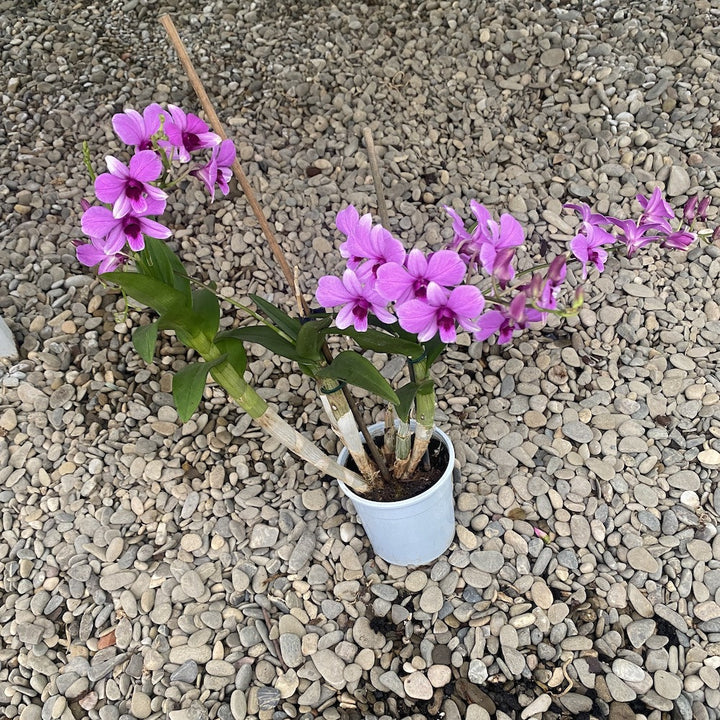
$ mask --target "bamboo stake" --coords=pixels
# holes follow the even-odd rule
[[[205,113],[208,118],[213,129],[223,140],[228,139],[225,131],[203,86],[202,82],[197,74],[181,39],[170,16],[166,14],[159,18],[160,22],[164,27]],[[263,233],[267,239],[273,254],[284,275],[289,287],[293,288],[293,274],[290,266],[257,200],[250,184],[237,158],[232,165],[233,173],[241,187],[255,216],[259,223]],[[302,300],[306,314],[308,309],[304,299]]]
[[[227,139],[227,135],[219,119],[170,16],[165,14],[159,18],[176,52],[190,82],[213,129],[223,140]],[[241,187],[281,269],[289,288],[294,288],[294,274],[256,198],[253,190],[237,158],[232,165],[233,173]],[[364,422],[347,387],[343,386],[342,391],[374,461],[385,483],[391,482],[391,477],[383,458]],[[301,294],[299,300],[304,316],[310,316],[310,309]],[[322,348],[323,354],[329,363],[333,359],[326,344]]]
[[[380,173],[378,160],[371,129],[367,127],[363,130],[363,135],[367,150],[378,203],[378,213],[380,217],[382,226],[389,231],[389,219],[387,211],[387,207]]]

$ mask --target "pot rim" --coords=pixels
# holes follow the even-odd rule
[[[420,494],[401,500],[386,502],[371,500],[358,495],[340,480],[337,480],[343,491],[352,501],[371,507],[384,508],[399,508],[408,507],[424,501],[433,494],[438,492],[445,482],[452,482],[455,457],[453,442],[446,433],[436,426],[433,430],[433,436],[439,438],[447,448],[449,454],[447,467],[438,480],[431,486]],[[381,421],[367,427],[371,434],[375,436],[385,427],[385,423]],[[344,445],[338,456],[338,462],[344,466],[349,456],[349,452]],[[415,429],[416,421],[410,420],[411,430]]]

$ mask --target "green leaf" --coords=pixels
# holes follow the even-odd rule
[[[409,382],[398,388],[397,393],[400,402],[395,405],[395,408],[399,418],[405,423],[409,422],[410,413],[418,388],[418,384],[411,382]]]
[[[328,377],[343,381],[367,390],[396,405],[401,401],[388,382],[372,364],[368,359],[359,354],[352,351],[345,351],[337,355],[330,365],[319,369],[315,374],[319,377]]]
[[[227,356],[226,360],[241,377],[244,373],[247,365],[247,357],[242,340],[232,337],[222,337],[215,340],[215,344],[218,349]]]
[[[163,240],[147,237],[145,241],[145,247],[137,256],[138,265],[143,273],[177,289],[188,298],[190,294],[190,281],[186,278],[187,273],[181,262],[175,254]]]
[[[133,345],[140,356],[146,363],[151,363],[154,355],[154,349],[158,335],[158,322],[155,321],[150,324],[136,327],[133,333],[132,338]]]
[[[294,340],[296,340],[301,327],[301,324],[299,320],[290,316],[282,310],[264,299],[251,293],[250,297],[257,307],[275,323],[277,327]]]
[[[115,283],[121,287],[127,295],[144,305],[149,306],[160,314],[168,313],[173,310],[180,312],[189,306],[189,300],[183,293],[161,281],[140,273],[118,271],[103,274],[103,279]]]
[[[301,357],[315,360],[320,363],[322,359],[320,350],[324,342],[325,335],[325,331],[333,320],[329,317],[323,317],[318,319],[312,319],[308,320],[301,325],[297,338],[296,345],[296,350]]]
[[[346,336],[352,338],[362,349],[389,354],[404,355],[412,359],[419,358],[424,352],[423,347],[418,343],[370,328],[364,332],[360,332],[351,327],[343,330],[332,329],[332,333]]]
[[[193,348],[193,338],[204,334],[201,319],[191,308],[182,306],[178,308],[172,308],[161,314],[158,320],[158,328],[161,330],[174,330],[181,342]]]
[[[259,344],[276,354],[299,363],[308,359],[302,357],[297,351],[296,346],[286,340],[274,330],[267,326],[260,325],[238,328],[221,333],[217,336],[216,340],[228,337]]]
[[[187,422],[192,416],[200,403],[206,382],[208,372],[216,365],[225,360],[225,355],[210,362],[194,362],[189,364],[173,376],[172,391],[177,411],[182,422]]]
[[[192,292],[192,301],[193,311],[206,337],[210,340],[214,338],[218,330],[220,321],[220,307],[218,299],[212,291],[205,289],[200,289]]]
[[[446,345],[440,338],[438,333],[432,339],[425,343],[426,361],[428,370],[432,366],[439,356],[445,349]]]

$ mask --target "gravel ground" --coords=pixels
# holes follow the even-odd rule
[[[561,203],[591,197],[598,210],[627,215],[636,193],[660,183],[678,206],[697,191],[712,195],[717,216],[720,131],[719,12],[708,2],[446,2],[190,2],[1,0],[0,312],[18,344],[19,358],[0,365],[0,706],[5,717],[25,720],[151,718],[182,720],[269,718],[632,718],[720,718],[720,376],[720,248],[708,244],[685,253],[652,249],[631,259],[612,259],[607,274],[589,284],[587,306],[569,326],[528,333],[508,348],[480,346],[464,338],[440,368],[440,424],[455,440],[463,476],[457,487],[457,537],[447,554],[420,570],[389,567],[375,557],[339,490],[256,431],[215,388],[209,388],[197,416],[181,425],[170,400],[170,369],[183,366],[184,351],[168,344],[150,367],[134,354],[121,300],[80,270],[70,241],[78,236],[80,198],[90,193],[79,146],[87,138],[97,160],[117,147],[109,123],[113,113],[155,101],[199,109],[156,17],[170,10],[292,262],[300,266],[305,287],[335,260],[334,214],[348,201],[371,211],[376,203],[361,131],[369,124],[378,146],[394,230],[408,245],[436,245],[449,237],[442,204],[462,209],[475,197],[497,213],[507,209],[547,242],[565,242],[571,232]],[[239,299],[255,291],[281,304],[290,301],[242,195],[216,201],[206,214],[203,195],[192,187],[167,215],[186,262]],[[304,378],[256,348],[251,368],[262,393],[330,451],[336,450],[313,390]]]

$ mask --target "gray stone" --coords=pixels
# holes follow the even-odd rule
[[[281,700],[280,693],[276,688],[263,686],[257,689],[257,694],[258,710],[273,710]]]
[[[395,671],[386,671],[379,676],[379,681],[390,691],[403,698],[405,697],[405,690],[403,682]]]
[[[187,660],[170,675],[170,682],[177,682],[194,683],[198,675],[198,666],[194,659]]]
[[[686,194],[691,186],[691,179],[686,169],[677,165],[672,165],[670,171],[666,188],[667,195],[670,197],[675,197]]]
[[[650,619],[643,619],[631,622],[625,629],[627,636],[634,648],[640,648],[655,632],[656,628],[656,624],[654,620]]]
[[[682,690],[682,680],[675,674],[663,670],[659,670],[654,673],[654,686],[655,690],[660,696],[669,700],[674,700],[679,696]]]
[[[234,720],[245,720],[247,713],[247,703],[245,693],[241,690],[237,689],[232,692],[230,699],[230,709]]]
[[[325,649],[319,650],[312,655],[311,659],[317,670],[327,683],[337,690],[342,690],[346,684],[343,674],[345,666],[344,661],[335,653],[331,649]]]
[[[288,563],[288,568],[291,573],[297,573],[311,560],[316,544],[315,534],[310,531],[305,531],[297,542],[290,556]]]
[[[470,553],[470,560],[474,567],[486,573],[497,573],[503,566],[505,561],[501,553],[496,551],[487,551],[477,550]]]
[[[296,668],[303,664],[303,657],[301,649],[301,639],[297,635],[285,632],[280,634],[279,641],[281,654],[286,664],[291,668]]]
[[[562,433],[568,438],[578,443],[589,443],[593,438],[593,433],[591,428],[584,423],[577,421],[573,421],[562,425]]]
[[[425,700],[431,699],[434,691],[432,686],[426,675],[418,671],[410,673],[403,681],[403,686],[407,696],[414,699]]]

